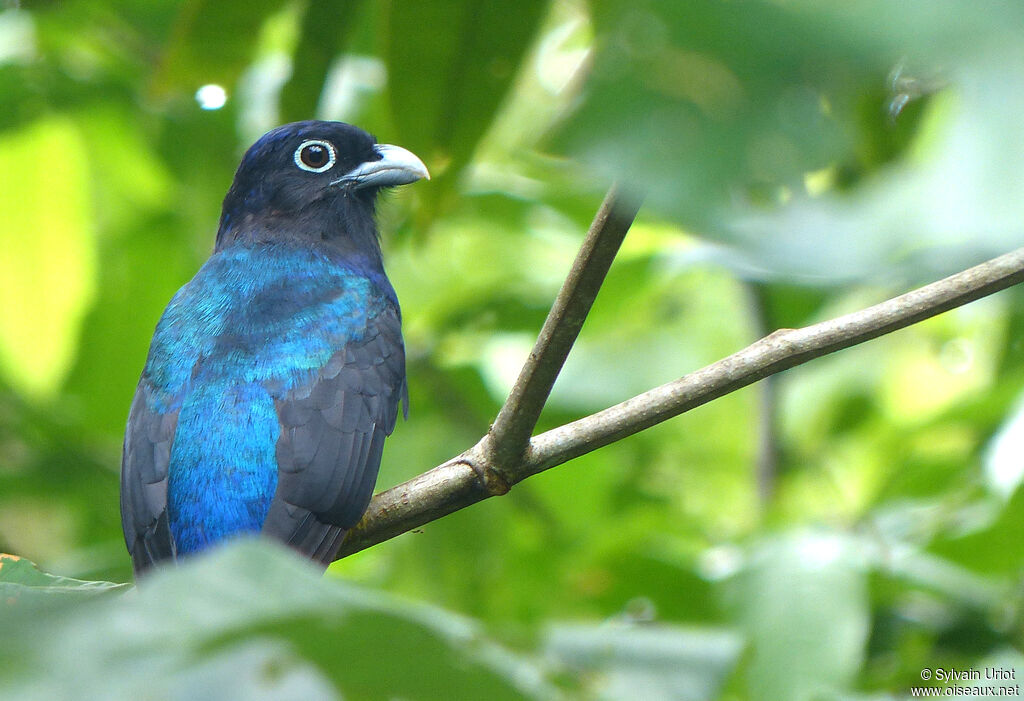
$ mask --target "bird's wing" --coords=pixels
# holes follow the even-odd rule
[[[121,515],[126,542],[136,574],[161,560],[174,558],[175,550],[167,515],[167,483],[171,449],[177,423],[178,411],[160,413],[149,408],[147,399],[151,390],[144,378],[138,386],[130,411],[123,450],[121,480]]]
[[[399,401],[407,398],[404,351],[398,309],[390,305],[369,320],[362,338],[350,341],[333,355],[313,382],[293,390],[276,401],[281,430],[276,449],[278,468],[278,487],[262,530],[326,565],[333,560],[346,530],[358,523],[371,497],[381,459],[385,437],[395,428]]]

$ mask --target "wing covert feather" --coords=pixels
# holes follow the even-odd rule
[[[159,413],[149,408],[147,400],[150,390],[144,379],[139,384],[130,410],[123,449],[121,479],[121,516],[126,542],[136,574],[163,559],[172,559],[175,555],[175,549],[169,526],[167,512],[167,486],[171,449],[177,424],[178,411]]]
[[[334,558],[346,530],[358,523],[372,495],[385,439],[395,428],[399,403],[407,400],[404,351],[397,308],[389,307],[368,322],[367,333],[336,351],[311,386],[298,387],[276,401],[281,430],[276,452],[279,470],[278,488],[262,531],[286,542],[294,548],[328,565]]]

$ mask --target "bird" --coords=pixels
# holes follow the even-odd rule
[[[400,403],[408,414],[405,354],[398,297],[384,270],[374,209],[380,191],[430,177],[421,159],[402,147],[379,143],[366,131],[343,122],[303,121],[278,126],[258,139],[244,154],[223,203],[213,254],[172,298],[158,322],[130,409],[123,443],[120,503],[124,536],[136,577],[159,563],[187,558],[226,540],[256,533],[279,541],[325,567],[333,561],[346,532],[360,520],[372,495],[386,438],[396,426]]]

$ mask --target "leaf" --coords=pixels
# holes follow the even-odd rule
[[[870,624],[865,573],[852,542],[839,534],[805,533],[767,541],[758,546],[748,566],[733,583],[731,594],[751,648],[751,657],[746,670],[750,699],[789,699],[794,701],[824,698],[849,688],[864,660]]]
[[[179,240],[172,223],[163,218],[152,218],[137,225],[138,229],[102,247],[104,265],[98,280],[97,304],[83,320],[82,344],[65,386],[65,392],[90,409],[82,419],[82,426],[109,435],[123,433],[126,414],[143,366],[153,329],[163,310],[175,292],[194,273],[196,262]]]
[[[933,97],[924,108],[921,127],[910,156],[864,178],[857,185],[812,196],[798,191],[786,204],[773,208],[738,207],[720,233],[740,248],[749,264],[773,274],[826,284],[890,274],[894,270],[922,281],[941,277],[1012,249],[1021,243],[1019,223],[1024,213],[1024,176],[1018,166],[1024,156],[1024,131],[1017,116],[1024,107],[1021,51],[995,42],[980,53],[960,60],[948,75],[949,89]]]
[[[83,603],[128,589],[128,585],[97,581],[87,581],[45,573],[29,560],[12,555],[0,553],[0,624],[7,630],[13,631],[22,628],[27,639],[20,641],[9,637],[0,641],[0,654],[23,654],[28,651],[21,644],[31,638],[29,631],[36,630],[35,624],[42,618],[49,616],[58,619]],[[0,681],[0,691],[4,687]]]
[[[217,699],[292,698],[299,693],[313,693],[315,698],[411,699],[491,698],[499,700],[550,695],[551,690],[535,665],[487,640],[474,622],[428,606],[411,604],[322,577],[319,570],[282,547],[266,541],[241,541],[178,566],[152,572],[130,596],[79,602],[74,606],[39,610],[34,617],[17,619],[5,625],[2,646],[25,664],[0,668],[0,695],[12,698],[193,698],[194,693]]]
[[[0,553],[0,598],[9,606],[21,603],[27,598],[56,594],[64,595],[75,592],[90,594],[125,589],[127,585],[104,582],[87,581],[49,574],[41,571],[35,564],[26,559],[13,555]]]
[[[850,3],[737,1],[613,0],[593,3],[596,38],[593,66],[577,110],[557,131],[554,144],[604,176],[622,178],[646,190],[649,207],[734,246],[742,253],[731,264],[743,276],[757,279],[773,273],[821,282],[867,275],[926,244],[961,245],[990,253],[992,242],[1004,243],[1020,218],[1019,154],[1011,115],[1018,114],[1019,53],[1004,35],[1021,21],[1020,5],[993,3],[982,13],[967,3],[902,3],[895,17],[890,3]],[[942,144],[922,144],[930,120],[914,118],[916,130],[890,124],[880,96],[890,82],[889,73],[907,54],[926,76],[938,72],[964,87],[969,123]],[[917,159],[927,147],[942,146],[927,174],[889,173],[880,166]],[[804,178],[821,169],[835,181],[820,200]],[[847,202],[840,193],[863,182],[858,198]],[[945,49],[954,45],[960,52],[954,60]]]
[[[884,58],[871,55],[841,34],[822,42],[823,21],[774,3],[745,0],[741,2],[649,0],[619,1],[593,3],[597,51],[578,111],[558,130],[556,144],[605,175],[622,177],[647,189],[649,203],[682,221],[704,223],[735,194],[732,188],[757,183],[780,184],[823,165],[850,149],[848,111],[842,108],[865,81],[884,78]],[[827,96],[844,102],[828,112],[822,106]]]
[[[88,162],[85,146],[78,128],[67,118],[51,117],[0,136],[0,210],[6,213],[0,241],[5,253],[0,258],[0,360],[0,370],[17,389],[39,398],[55,391],[75,356],[80,320],[91,304],[96,284],[96,259],[92,214],[89,198]]]
[[[250,0],[246,2],[222,2],[215,0],[198,0],[182,5],[163,53],[163,59],[154,78],[154,89],[159,94],[181,91],[190,93],[205,84],[213,83],[228,87],[234,86],[243,70],[255,57],[255,46],[264,22],[270,16],[281,9],[281,3],[276,0]]]
[[[1006,503],[989,503],[994,518],[963,533],[953,533],[938,539],[930,546],[929,550],[962,566],[980,573],[1017,576],[1021,570],[1022,557],[1024,553],[1024,489],[1018,488]]]
[[[282,90],[280,101],[280,111],[283,123],[311,118],[316,114],[328,73],[334,61],[343,51],[356,24],[355,19],[366,3],[362,0],[338,0],[332,3],[310,2],[303,16],[299,38],[293,58],[291,76]]]
[[[604,699],[641,698],[650,701],[682,699],[700,701],[716,699],[724,679],[736,661],[742,648],[742,638],[735,632],[719,629],[706,629],[667,625],[633,625],[612,622],[599,625],[556,623],[549,628],[544,645],[547,655],[579,673],[588,672],[593,675],[589,698]]]
[[[517,72],[522,57],[532,41],[547,6],[545,0],[525,0],[514,5],[477,2],[473,0],[450,0],[436,3],[395,2],[388,4],[386,57],[389,69],[389,97],[400,144],[416,153],[424,160],[437,182],[431,187],[429,209],[434,209],[444,193],[440,188],[451,188],[455,177],[469,161],[479,141],[491,123]]]

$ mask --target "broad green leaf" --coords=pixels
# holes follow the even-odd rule
[[[333,63],[343,52],[354,28],[358,26],[356,20],[366,3],[362,0],[337,0],[333,2],[309,2],[303,16],[299,36],[292,61],[293,66],[291,76],[282,91],[280,101],[281,121],[286,122],[309,119],[316,115],[326,80]]]
[[[748,564],[731,585],[730,592],[737,607],[738,618],[747,635],[751,656],[745,673],[751,699],[805,701],[831,696],[850,688],[864,660],[870,624],[864,563],[858,562],[854,542],[837,533],[797,533],[763,542],[752,553]]]
[[[608,622],[600,625],[570,624],[554,624],[547,632],[544,644],[547,655],[579,673],[584,672],[591,674],[587,698],[614,700],[633,698],[649,701],[709,701],[718,698],[723,681],[735,663],[742,649],[742,637],[734,631],[651,624],[642,625],[617,622]]]
[[[704,223],[742,187],[767,184],[774,187],[828,164],[831,159],[850,152],[852,131],[850,102],[867,82],[884,80],[887,56],[873,51],[854,35],[835,32],[821,40],[831,25],[801,7],[754,0],[727,2],[714,0],[680,3],[670,0],[610,1],[592,3],[596,36],[593,66],[576,113],[558,130],[557,143],[599,172],[624,178],[645,189],[650,203],[684,222]]]
[[[7,670],[0,670],[0,696],[6,696],[5,680],[10,678],[9,673],[15,670],[24,672],[25,668],[12,663],[16,660],[27,660],[33,657],[32,646],[38,642],[40,631],[50,623],[64,620],[82,607],[101,600],[110,600],[110,596],[127,590],[129,585],[100,581],[89,581],[54,575],[42,571],[27,559],[0,553],[0,627],[9,633],[0,639],[0,658],[6,661]]]
[[[123,105],[103,105],[76,113],[75,122],[82,131],[89,158],[91,181],[96,184],[94,191],[96,206],[97,227],[104,233],[120,232],[127,228],[140,225],[140,219],[162,211],[175,194],[176,183],[158,155],[156,139],[136,120],[133,110]]]
[[[159,94],[181,91],[188,96],[204,84],[218,84],[226,88],[232,88],[245,67],[255,58],[255,47],[264,21],[282,7],[280,0],[250,0],[244,3],[212,0],[196,0],[181,5],[162,57],[159,70],[155,77],[154,88]]]
[[[42,571],[33,563],[18,556],[0,553],[0,599],[9,612],[12,608],[59,598],[63,597],[67,600],[77,600],[85,596],[90,597],[97,594],[125,589],[127,585],[108,582],[88,581],[49,574]]]
[[[451,188],[455,177],[468,162],[516,76],[524,53],[533,40],[548,3],[543,0],[526,0],[513,4],[476,2],[472,0],[448,0],[444,2],[389,2],[386,20],[387,46],[385,53],[389,69],[389,95],[399,143],[418,154],[438,181],[425,196],[432,199],[427,209],[434,209],[444,193],[440,188]]]
[[[323,578],[318,569],[280,546],[263,541],[243,541],[182,565],[153,572],[130,595],[89,601],[51,611],[38,608],[32,618],[16,618],[6,629],[2,646],[25,663],[0,669],[0,695],[16,698],[183,698],[291,698],[300,693],[313,693],[315,698],[410,699],[489,698],[506,699],[550,697],[553,691],[535,664],[489,641],[475,623],[432,607],[412,604]]]
[[[967,515],[973,517],[980,523],[966,524],[962,533],[947,535],[933,543],[930,550],[972,570],[983,573],[1017,576],[1024,570],[1024,490],[1018,488],[1007,502],[989,500]],[[990,519],[984,519],[983,514],[990,514]]]
[[[976,55],[963,56],[944,76],[949,85],[930,100],[922,112],[921,127],[908,157],[867,175],[854,185],[814,195],[796,190],[788,201],[775,208],[737,207],[720,232],[738,247],[747,263],[769,274],[796,277],[818,284],[861,278],[889,277],[894,270],[921,282],[938,278],[1016,247],[1024,242],[1019,223],[1024,214],[1024,175],[1018,166],[1024,157],[1024,128],[1017,117],[1024,106],[1024,63],[1020,49],[994,38],[979,42]]]
[[[746,278],[778,274],[811,282],[866,276],[929,245],[960,246],[981,256],[1009,245],[1020,216],[1019,138],[1006,136],[1015,131],[1020,59],[1009,29],[1021,22],[1020,5],[993,2],[981,11],[969,3],[901,3],[898,12],[888,3],[769,2],[760,0],[679,2],[668,0],[610,1],[592,3],[596,34],[594,63],[577,110],[558,130],[556,144],[602,174],[621,177],[647,191],[649,206],[707,235],[730,242],[739,252],[736,260],[721,259]],[[966,104],[931,118],[915,104],[894,126],[885,109],[885,93],[896,96],[903,65],[936,85],[952,84]],[[910,167],[923,156],[932,162],[925,167]],[[945,129],[951,111],[958,123]]]
[[[0,233],[0,281],[0,371],[17,389],[37,397],[48,397],[59,385],[75,356],[81,319],[90,305],[95,291],[97,267],[86,148],[79,130],[70,119],[55,116],[0,136],[0,209],[6,217]]]

